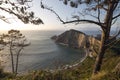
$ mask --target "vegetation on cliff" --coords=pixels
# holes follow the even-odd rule
[[[14,79],[17,80],[90,80],[88,79],[97,80],[119,80],[120,78],[120,70],[116,68],[120,62],[120,54],[117,54],[114,50],[110,49],[108,50],[107,50],[104,58],[103,61],[102,69],[101,70],[97,75],[93,76],[92,75],[93,68],[95,60],[95,58],[93,58],[87,57],[81,64],[76,67],[70,69],[62,70],[48,71],[50,70],[39,70],[31,72],[28,73],[28,74],[20,76],[14,77],[13,75],[0,72],[2,73],[0,74],[2,74],[4,78],[1,78],[1,80],[11,80],[9,79],[14,80]]]
[[[88,56],[83,62],[78,65],[74,67],[60,70],[59,69],[57,70],[38,70],[30,72],[28,72],[28,73],[24,75],[20,75],[16,76],[14,74],[8,73],[3,72],[3,70],[1,67],[0,72],[0,80],[85,80],[89,79],[94,80],[119,80],[120,78],[120,67],[119,69],[120,63],[120,50],[119,52],[120,45],[120,41],[117,42],[119,43],[115,43],[114,46],[112,46],[108,49],[107,50],[103,60],[103,64],[100,72],[96,75],[92,75],[92,73],[93,69],[96,56],[92,57],[90,57]],[[75,33],[76,31],[71,30]],[[70,31],[66,32],[66,35],[68,32]],[[83,36],[83,33],[79,33],[82,34]],[[63,32],[62,36],[64,34]],[[73,38],[75,36],[74,34]],[[56,35],[55,38],[57,38]],[[97,50],[99,49],[97,48],[96,48]],[[118,38],[117,40],[119,40]],[[96,45],[95,47],[97,47]]]
[[[91,46],[95,46],[100,44],[100,41],[94,37],[92,36],[90,36],[80,31],[72,29],[71,29],[67,31],[66,31],[61,34],[60,35],[51,37],[51,39],[55,40],[55,42],[61,44],[66,45],[70,47],[78,49],[83,48],[90,48]]]
[[[60,21],[64,24],[75,23],[75,24],[86,23],[93,24],[99,26],[101,29],[101,42],[100,40],[101,44],[98,46],[100,46],[98,51],[97,52],[98,56],[97,54],[96,60],[94,65],[93,74],[94,75],[95,75],[100,72],[102,65],[104,57],[104,55],[105,55],[108,48],[114,44],[111,44],[111,42],[114,43],[114,40],[113,39],[117,37],[120,33],[120,29],[118,27],[118,31],[116,31],[116,34],[111,38],[110,39],[110,35],[112,27],[114,27],[113,24],[115,24],[119,21],[120,15],[119,11],[120,7],[120,0],[74,0],[76,1],[70,0],[61,0],[59,1],[63,1],[64,4],[72,7],[73,8],[78,8],[78,15],[75,14],[73,15],[72,16],[73,19],[71,20],[66,20],[66,21],[62,18],[61,17],[57,12],[47,6],[45,6],[42,2],[41,0],[41,8],[48,10],[54,13]]]

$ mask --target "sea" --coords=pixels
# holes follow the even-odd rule
[[[66,65],[70,65],[76,63],[76,62],[80,62],[85,56],[85,53],[83,49],[77,50],[79,49],[74,49],[64,46],[57,44],[52,40],[51,39],[52,36],[61,34],[61,33],[65,31],[44,31],[36,30],[30,31],[31,30],[27,31],[21,31],[22,34],[26,36],[27,40],[32,44],[24,48],[20,55],[19,60],[18,72],[21,73],[27,72],[29,71],[48,69],[52,69],[52,70],[62,67]],[[7,56],[5,54],[4,58],[4,62],[5,60],[3,67],[4,65],[4,70],[8,72],[11,72],[12,67],[11,66],[11,62],[9,52]]]
[[[51,69],[53,70],[67,65],[71,65],[77,63],[75,62],[79,62],[84,59],[85,55],[86,55],[84,50],[82,49],[75,49],[64,46],[57,44],[52,40],[51,39],[52,36],[61,34],[62,33],[66,31],[52,31],[48,30],[47,32],[47,30],[43,31],[39,30],[29,30],[27,31],[21,31],[21,32],[27,39],[27,40],[32,44],[28,46],[23,49],[20,55],[19,60],[18,72],[20,73],[24,73],[30,71],[45,69],[45,70],[47,69]],[[11,72],[12,67],[11,66],[11,62],[9,52],[8,55],[2,56],[2,60],[3,58],[4,63],[3,67],[5,71],[10,72]],[[100,34],[100,32],[96,31],[82,31],[88,35],[90,35],[97,36],[95,35]]]

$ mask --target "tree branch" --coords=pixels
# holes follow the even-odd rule
[[[13,14],[19,18],[18,14],[14,13],[12,10],[8,10],[4,8],[0,7],[0,9],[4,11],[10,13],[8,14]]]
[[[95,24],[99,26],[103,26],[101,24],[95,21],[91,20],[87,20],[83,19],[84,20],[76,20],[64,22],[62,23],[65,24],[77,22],[83,22]]]
[[[119,14],[113,17],[112,19],[116,19],[116,18],[120,17],[120,12]]]
[[[27,2],[32,2],[34,0],[17,0],[18,3],[22,5],[23,5]]]
[[[10,23],[5,16],[1,16],[0,14],[0,19],[7,23]]]
[[[101,7],[106,11],[108,11],[108,9],[104,7]]]
[[[41,8],[48,10],[55,14],[60,21],[64,24],[72,23],[79,22],[83,22],[95,24],[103,28],[103,26],[104,28],[103,23],[95,22],[97,21],[83,19],[79,20],[78,19],[76,20],[69,21],[65,21],[62,19],[61,18],[53,9],[46,7],[48,6],[43,5],[42,0],[41,3]]]
[[[120,29],[117,34],[116,34],[112,37],[108,40],[110,41],[114,39],[118,36],[120,35]]]
[[[114,25],[117,21],[117,17],[114,21],[113,19],[112,25]]]
[[[100,18],[100,8],[98,6],[98,19],[99,23],[101,23]],[[98,0],[98,4],[99,6],[99,2]]]

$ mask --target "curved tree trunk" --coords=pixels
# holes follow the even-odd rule
[[[105,33],[103,31],[101,39],[101,44],[99,49],[99,53],[96,59],[94,71],[93,69],[93,75],[98,73],[99,72],[101,68],[102,62],[105,52],[107,48],[105,45],[106,45],[106,39],[107,37]]]
[[[108,8],[104,22],[104,27],[101,27],[103,31],[102,30],[101,43],[99,50],[99,54],[97,56],[94,69],[93,71],[93,75],[99,72],[101,68],[102,62],[105,52],[107,48],[107,46],[105,45],[109,44],[109,40],[110,32],[112,21],[114,8],[114,4],[112,4],[110,3],[108,7]]]
[[[93,71],[93,75],[98,73],[100,71],[102,63],[103,58],[107,48],[108,47],[107,44],[109,44],[109,39],[110,33],[111,23],[110,21],[107,25],[106,23],[106,29],[102,31],[101,40],[101,42],[98,55],[97,56],[94,69]]]

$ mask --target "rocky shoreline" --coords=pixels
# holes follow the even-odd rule
[[[85,51],[89,54],[89,53],[94,53],[93,48],[93,46],[97,47],[96,46],[98,47],[100,43],[100,42],[101,41],[96,38],[92,36],[86,35],[85,33],[72,29],[67,31],[66,31],[61,34],[57,36],[56,35],[51,37],[51,39],[52,39],[58,44],[66,46],[77,49],[81,49],[82,48],[87,50]],[[91,56],[93,56],[91,54],[89,55]]]
[[[69,47],[77,49],[79,49],[83,48],[85,51],[85,57],[80,61],[74,64],[70,65],[66,65],[63,67],[57,70],[60,70],[69,69],[77,66],[81,64],[80,63],[84,61],[85,60],[87,56],[93,57],[94,50],[93,52],[92,49],[94,45],[95,45],[95,46],[100,44],[100,41],[92,36],[89,36],[82,32],[72,29],[67,31],[66,31],[63,33],[57,36],[55,35],[50,38],[53,40],[58,44]]]

